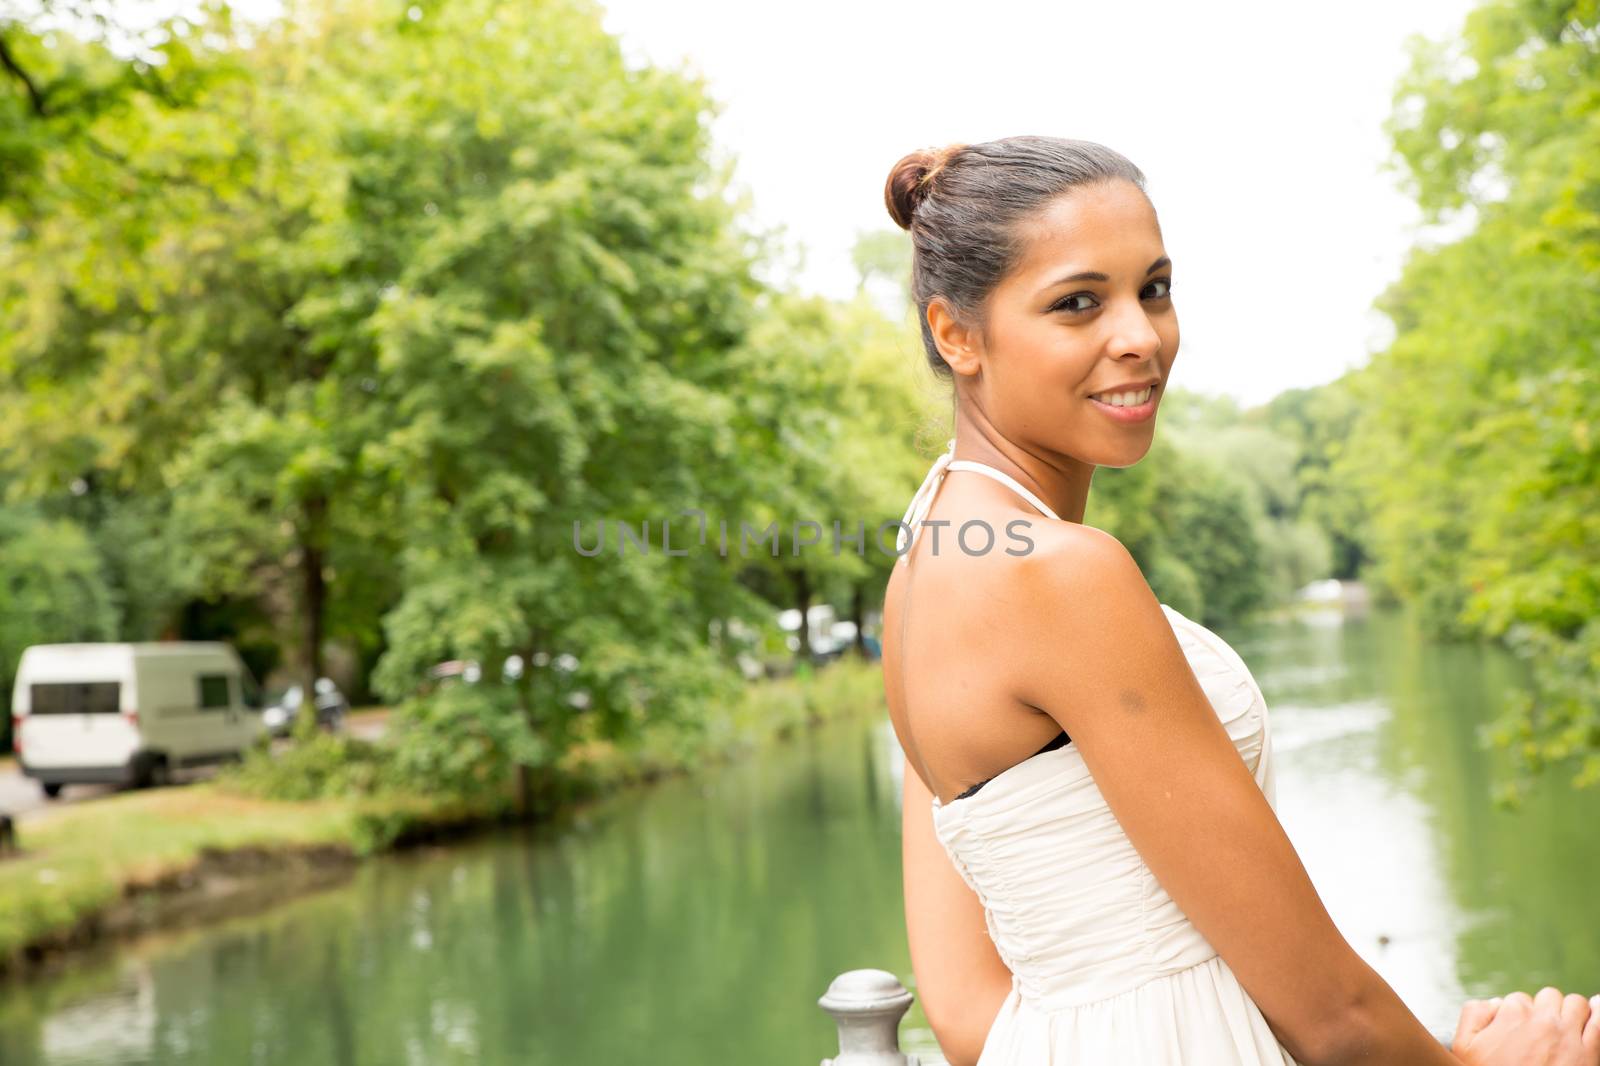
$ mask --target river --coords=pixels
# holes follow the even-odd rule
[[[898,747],[882,716],[813,731],[744,763],[622,794],[550,827],[382,858],[362,866],[349,882],[250,917],[101,950],[50,976],[0,986],[0,1066],[337,1066],[808,1064],[837,1049],[830,1022],[814,1003],[837,972],[863,966],[891,969],[911,986],[899,895]],[[1600,792],[1572,793],[1564,777],[1547,780],[1520,814],[1496,810],[1488,798],[1495,762],[1475,745],[1474,731],[1524,679],[1519,665],[1504,653],[1422,641],[1397,613],[1313,616],[1222,631],[1253,669],[1271,708],[1280,816],[1340,930],[1434,1032],[1450,1033],[1462,998],[1553,985],[1590,994],[1600,991]],[[929,1054],[934,1045],[916,1006],[902,1027],[905,1048]]]

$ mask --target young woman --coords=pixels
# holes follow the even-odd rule
[[[885,194],[891,216],[914,237],[913,287],[929,364],[954,387],[954,437],[908,508],[903,553],[886,592],[882,664],[891,719],[904,752],[904,897],[913,967],[924,1010],[951,1066],[1214,1066],[1363,1063],[1403,1066],[1600,1066],[1600,1004],[1550,988],[1466,1005],[1451,1050],[1442,1046],[1338,933],[1276,817],[1268,710],[1247,667],[1221,637],[1156,600],[1134,560],[1115,538],[1081,522],[1095,467],[1128,467],[1147,453],[1180,343],[1170,263],[1141,172],[1122,155],[1089,141],[1019,137],[908,155],[892,168]],[[1257,292],[1275,291],[1276,268],[1264,266]]]

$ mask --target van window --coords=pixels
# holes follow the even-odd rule
[[[227,708],[231,703],[228,675],[200,675],[198,679],[200,692],[199,704],[201,709],[210,709]]]
[[[96,682],[35,683],[30,686],[32,714],[44,714],[118,714],[120,709],[120,682]]]

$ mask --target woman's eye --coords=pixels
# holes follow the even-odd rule
[[[1051,311],[1064,311],[1074,314],[1083,314],[1097,306],[1094,295],[1087,293],[1076,293],[1063,298],[1051,307]],[[1171,278],[1160,278],[1154,280],[1146,290],[1148,299],[1164,299],[1171,295]],[[1089,301],[1088,305],[1074,305],[1073,301]],[[1152,287],[1157,291],[1150,293]]]
[[[1075,300],[1093,300],[1092,294],[1084,293],[1079,293],[1065,297],[1054,305],[1051,310],[1061,310],[1073,313],[1082,313],[1090,309],[1090,307],[1070,306],[1071,302]]]

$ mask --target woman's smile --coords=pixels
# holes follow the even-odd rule
[[[1141,422],[1153,417],[1157,406],[1156,397],[1160,385],[1152,385],[1136,391],[1112,391],[1092,395],[1088,398],[1094,406],[1114,420],[1127,423]]]

